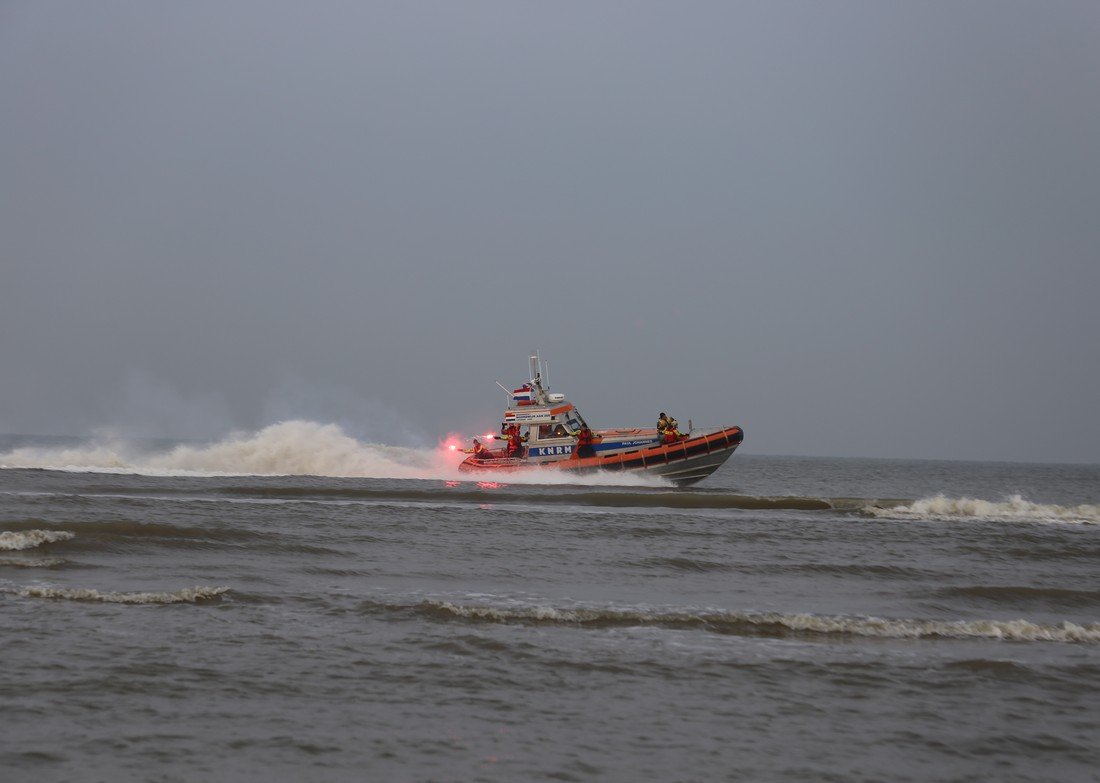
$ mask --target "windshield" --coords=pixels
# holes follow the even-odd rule
[[[568,428],[572,433],[587,425],[583,418],[580,416],[579,412],[575,410],[569,412],[566,420]]]

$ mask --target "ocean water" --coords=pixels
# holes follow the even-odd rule
[[[331,426],[292,422],[207,445],[0,439],[0,779],[7,781],[713,781],[1100,781],[1100,466],[761,457],[739,452],[710,479],[688,490],[621,475],[550,484],[538,476],[479,483],[458,475],[445,453],[360,443]]]

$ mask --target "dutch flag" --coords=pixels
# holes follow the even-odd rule
[[[529,384],[525,384],[521,387],[513,390],[512,397],[513,402],[520,403],[533,401],[533,390]]]

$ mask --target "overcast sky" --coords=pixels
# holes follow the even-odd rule
[[[10,2],[0,2],[0,433],[83,434],[108,424],[133,434],[208,437],[295,417],[342,424],[354,436],[403,446],[493,424],[505,399],[493,382],[521,383],[533,348],[550,360],[552,380],[596,426],[652,425],[661,408],[698,425],[741,424],[748,453],[1100,462],[1100,2],[1045,0],[666,2]]]

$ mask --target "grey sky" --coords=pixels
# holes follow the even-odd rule
[[[750,453],[1100,462],[1100,2],[623,2],[155,3],[0,3],[0,431],[76,435],[109,424],[137,434],[207,436],[294,416],[341,423],[355,436],[401,445],[492,424],[505,397],[492,382],[520,383],[532,348],[549,358],[556,391],[566,391],[595,426],[650,424],[660,408],[700,424],[742,424]]]

